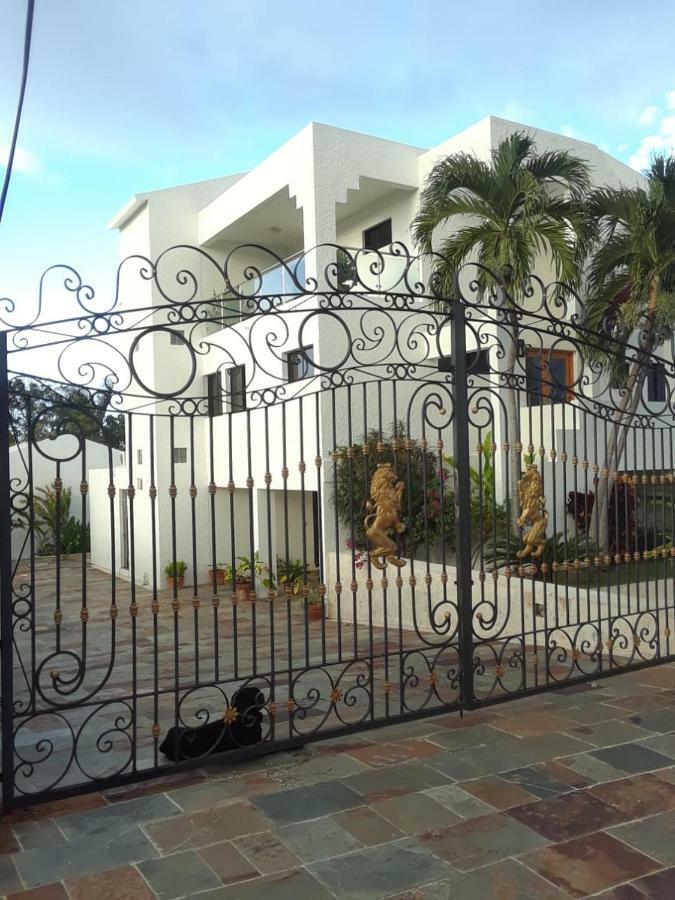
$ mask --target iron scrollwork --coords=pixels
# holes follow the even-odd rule
[[[121,263],[112,299],[103,301],[71,267],[50,267],[40,281],[35,310],[0,298],[0,327],[8,329],[10,428],[20,456],[8,488],[17,533],[7,650],[14,664],[13,715],[3,722],[3,737],[13,749],[15,766],[3,779],[4,798],[38,802],[66,789],[167,771],[159,740],[172,723],[205,741],[204,757],[246,719],[260,724],[260,744],[314,738],[413,713],[457,709],[463,678],[472,669],[476,703],[673,656],[675,615],[668,593],[640,592],[637,568],[649,564],[658,583],[673,584],[675,553],[665,511],[675,508],[672,420],[675,413],[675,366],[671,354],[649,360],[665,382],[656,399],[626,415],[625,388],[608,380],[598,354],[622,354],[628,364],[644,357],[637,343],[618,345],[611,327],[589,329],[582,298],[562,284],[532,278],[517,298],[508,295],[502,278],[473,263],[458,270],[451,295],[443,295],[419,274],[434,267],[395,244],[389,254],[330,246],[305,250],[293,264],[255,244],[219,256],[186,245],[169,248],[154,261],[137,255]],[[319,591],[303,571],[292,584],[286,559],[282,592],[272,582],[248,603],[228,587],[198,582],[168,597],[148,564],[149,588],[112,576],[100,597],[101,571],[92,572],[85,551],[76,562],[61,552],[60,508],[66,491],[57,491],[55,562],[45,562],[36,548],[35,503],[38,464],[59,484],[66,465],[79,466],[70,512],[86,532],[92,493],[103,498],[111,533],[125,495],[131,563],[139,534],[152,533],[154,557],[161,529],[186,527],[190,537],[180,547],[192,574],[204,547],[213,573],[220,569],[213,530],[234,534],[237,515],[252,525],[226,568],[261,549],[272,567],[284,541],[249,522],[250,510],[276,507],[278,525],[288,491],[315,492],[316,508],[298,503],[306,530],[314,512],[319,523]],[[467,597],[456,589],[453,476],[471,480],[471,521],[456,524],[471,531]],[[136,445],[109,445],[105,476],[89,479],[88,433],[108,416],[123,417]],[[615,532],[609,548],[593,549],[588,499],[603,481],[613,489]],[[631,480],[594,458],[607,430],[628,423],[635,472]],[[511,516],[511,476],[522,471],[521,451],[504,440],[511,394],[524,444],[541,457],[520,478],[518,517]],[[462,474],[455,471],[450,443],[460,390],[473,452]],[[354,499],[355,444],[360,445],[358,498],[347,523],[333,518],[331,490],[346,465],[345,504]],[[459,385],[449,361],[456,311],[465,311],[466,376]],[[563,387],[554,383],[549,362],[569,353],[583,359]],[[127,291],[134,272],[151,291],[148,306],[135,308]],[[564,487],[575,491],[574,521],[556,522]],[[248,711],[233,708],[236,691],[252,684],[261,695]],[[654,535],[637,536],[637,505],[654,512]],[[249,262],[264,257],[282,274],[283,289],[272,291],[266,267]],[[628,571],[638,586],[625,604],[621,580]],[[177,477],[155,483],[158,457]],[[305,278],[305,259],[334,259]],[[48,289],[60,271],[63,287],[53,306]],[[299,354],[298,379],[289,378],[289,352]],[[159,356],[167,363],[157,377],[145,365]],[[534,381],[527,367],[533,356],[545,362]],[[305,350],[326,333],[332,337],[311,356]],[[235,392],[230,377],[235,366],[246,374]],[[385,446],[390,462],[372,465]],[[111,538],[111,555],[123,544]]]

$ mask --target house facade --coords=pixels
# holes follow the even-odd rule
[[[396,245],[412,246],[410,228],[427,177],[437,159],[462,150],[486,159],[507,133],[522,129],[534,135],[538,150],[570,150],[587,160],[594,185],[639,185],[642,176],[591,144],[490,116],[430,150],[312,123],[249,172],[134,196],[110,223],[120,235],[120,310],[156,310],[147,325],[126,336],[124,350],[131,363],[137,402],[128,406],[125,464],[89,471],[93,564],[148,587],[162,578],[163,565],[177,559],[187,562],[187,584],[209,584],[209,568],[257,554],[274,571],[277,559],[301,561],[327,582],[355,581],[354,559],[330,501],[336,475],[332,451],[361,442],[370,430],[386,433],[412,409],[402,437],[426,440],[426,428],[435,429],[425,410],[415,408],[415,384],[390,384],[386,374],[338,383],[325,378],[358,350],[362,374],[382,363],[381,350],[388,326],[411,335],[389,357],[442,375],[450,347],[449,328],[441,327],[427,340],[416,323],[377,321],[378,311],[333,313],[313,301],[311,285],[326,298],[332,293],[325,277],[339,247],[350,248],[356,269],[340,286],[348,293],[354,280],[377,296],[411,290],[429,276],[423,261],[406,257]],[[578,425],[553,395],[545,415],[532,415],[528,393],[523,393],[521,414],[524,446],[561,447]],[[581,378],[581,359],[573,344],[551,335],[536,347],[523,349],[523,366],[536,368],[546,347],[554,378],[571,384]],[[490,352],[491,340],[499,341],[499,325],[491,321],[479,333],[467,330],[467,355]],[[505,433],[504,408],[495,402],[489,427],[475,425],[476,438]],[[190,321],[181,302],[213,303],[210,322]],[[247,302],[248,295],[284,298],[271,317]],[[143,264],[135,258],[157,261],[155,278],[138,277]],[[503,490],[509,476],[497,459],[497,490]],[[553,500],[560,522],[565,516],[565,495]],[[538,273],[544,282],[553,279],[545,259]],[[472,458],[478,460],[477,440],[470,441]],[[441,420],[446,413],[441,399],[436,405]],[[453,452],[448,435],[443,452]],[[498,371],[498,353],[489,365]]]

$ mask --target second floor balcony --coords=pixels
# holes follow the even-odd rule
[[[212,305],[213,320],[208,327],[209,332],[238,323],[257,310],[248,298],[267,296],[282,304],[308,291],[307,278],[307,261],[308,251],[299,251],[266,268],[252,264],[256,274],[236,284],[233,289],[214,296]],[[420,278],[420,268],[418,259],[409,259],[403,255],[382,250],[375,251],[349,247],[335,251],[335,272],[330,271],[330,291],[335,284],[341,293],[393,292],[410,293]]]

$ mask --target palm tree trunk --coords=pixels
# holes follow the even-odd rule
[[[624,452],[630,425],[640,401],[646,370],[646,361],[653,353],[655,341],[655,326],[656,304],[660,282],[656,275],[650,280],[647,317],[640,339],[640,354],[630,368],[623,399],[614,414],[611,435],[606,448],[605,462],[603,469],[610,474],[599,479],[596,502],[597,517],[597,538],[599,551],[603,554],[609,553],[609,498],[614,485],[614,479],[611,474],[619,465]]]

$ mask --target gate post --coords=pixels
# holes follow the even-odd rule
[[[3,810],[8,811],[12,806],[14,791],[13,708],[12,571],[11,566],[11,507],[9,445],[10,426],[8,369],[7,360],[7,331],[0,331],[0,671],[2,738],[2,778]]]
[[[473,625],[471,547],[471,492],[469,450],[468,398],[466,352],[466,326],[465,309],[460,299],[452,302],[452,343],[451,356],[454,385],[453,450],[455,466],[455,519],[456,581],[459,636],[460,672],[461,707],[470,709],[475,707],[473,677]]]

